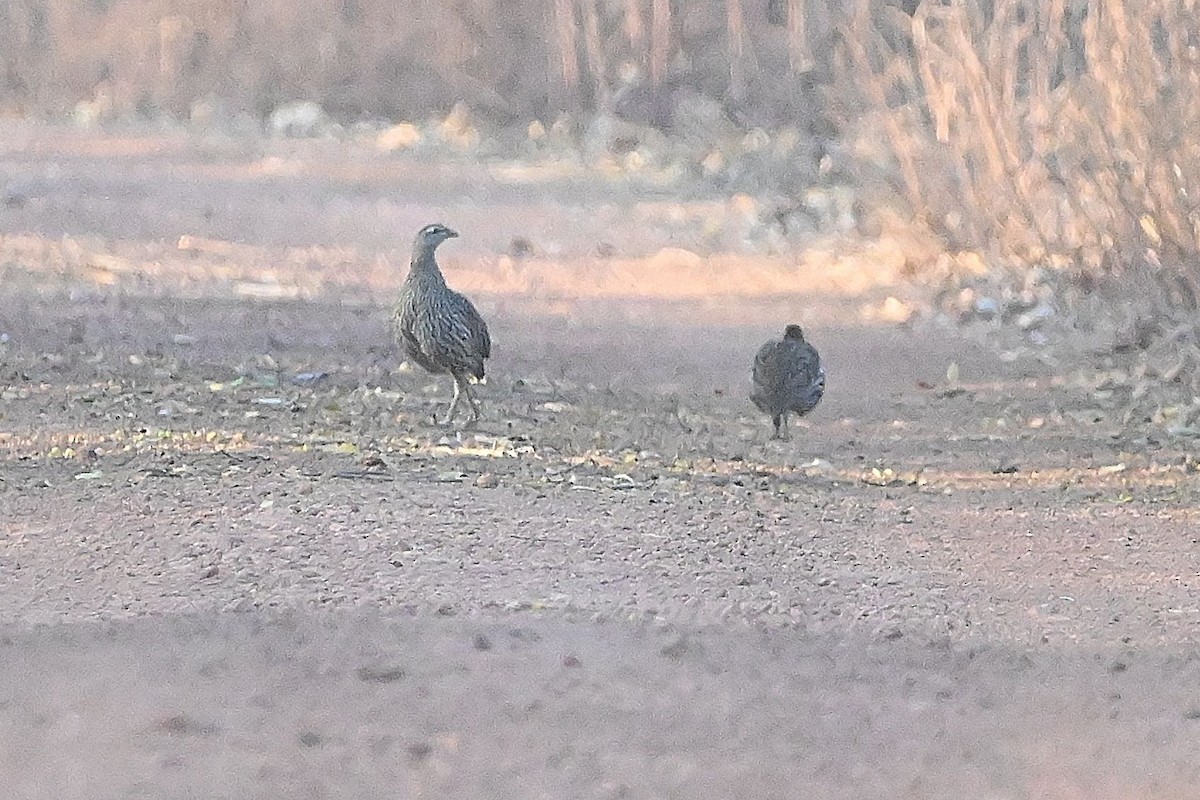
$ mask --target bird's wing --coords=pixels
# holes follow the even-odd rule
[[[476,330],[478,350],[485,360],[491,357],[491,340],[489,330],[481,315],[476,311],[476,315],[478,318],[478,326]]]
[[[794,410],[802,413],[816,406],[823,394],[825,382],[825,371],[817,352],[808,342],[797,343],[788,347],[783,358],[787,363],[782,371],[786,385],[785,392]]]
[[[408,358],[424,369],[431,372],[440,372],[441,368],[430,358],[421,341],[416,335],[413,315],[402,308],[396,314],[394,326],[396,340]]]
[[[756,352],[752,372],[752,387],[751,400],[763,412],[771,414],[778,413],[782,397],[782,385],[779,366],[779,343],[772,341],[765,344]]]
[[[422,324],[414,324],[413,333],[423,352],[443,369],[453,371],[465,371],[483,377],[483,361],[490,353],[490,341],[484,321],[470,302],[464,296],[449,291],[440,308],[428,310]]]
[[[773,386],[777,385],[779,378],[779,343],[772,341],[764,344],[756,354],[753,366],[752,376],[755,387],[768,390]]]
[[[463,295],[454,292],[453,301],[456,307],[456,315],[460,317],[466,329],[471,351],[484,359],[490,358],[491,352],[491,343],[490,334],[486,323],[471,301]]]

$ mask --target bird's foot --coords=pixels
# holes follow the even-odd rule
[[[477,426],[481,418],[478,413],[471,413],[462,424],[463,429],[475,429]]]
[[[468,392],[467,395],[468,401],[470,408],[470,422],[473,424],[479,422],[482,416],[480,403],[474,396],[473,392]]]
[[[458,386],[456,383],[454,396],[445,416],[440,424],[445,427],[449,427],[457,415],[459,410],[460,402],[460,395]]]

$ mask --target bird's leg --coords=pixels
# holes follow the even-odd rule
[[[473,421],[479,420],[481,416],[480,404],[478,398],[476,397],[474,388],[465,384],[464,389],[468,400],[471,406],[473,415],[472,417]]]
[[[781,415],[775,415],[773,418],[774,431],[771,439],[779,439],[783,438],[781,435],[781,427],[782,419]]]
[[[441,424],[448,426],[453,420],[457,412],[460,401],[461,393],[460,385],[458,377],[454,375],[454,387],[452,401],[445,417]]]
[[[779,438],[786,441],[790,440],[790,434],[788,428],[787,414],[785,411],[781,416],[781,433]]]

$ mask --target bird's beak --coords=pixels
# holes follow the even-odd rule
[[[446,234],[448,238],[455,238],[459,237],[459,233],[452,229],[446,228]]]

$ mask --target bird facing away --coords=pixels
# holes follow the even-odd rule
[[[452,375],[454,382],[453,398],[443,424],[449,425],[457,413],[461,397],[465,395],[471,407],[473,421],[480,418],[479,404],[470,387],[469,378],[483,379],[485,375],[485,360],[490,357],[491,343],[487,325],[470,300],[449,288],[435,258],[435,250],[445,240],[459,236],[457,232],[441,224],[431,224],[422,228],[415,236],[409,272],[402,286],[393,319],[395,339],[407,357],[430,373]]]
[[[775,430],[773,438],[787,438],[787,415],[793,413],[802,416],[817,406],[825,391],[825,371],[817,351],[806,341],[799,325],[786,325],[783,340],[766,342],[757,352],[753,367],[753,391],[750,398],[758,408],[771,417]]]

